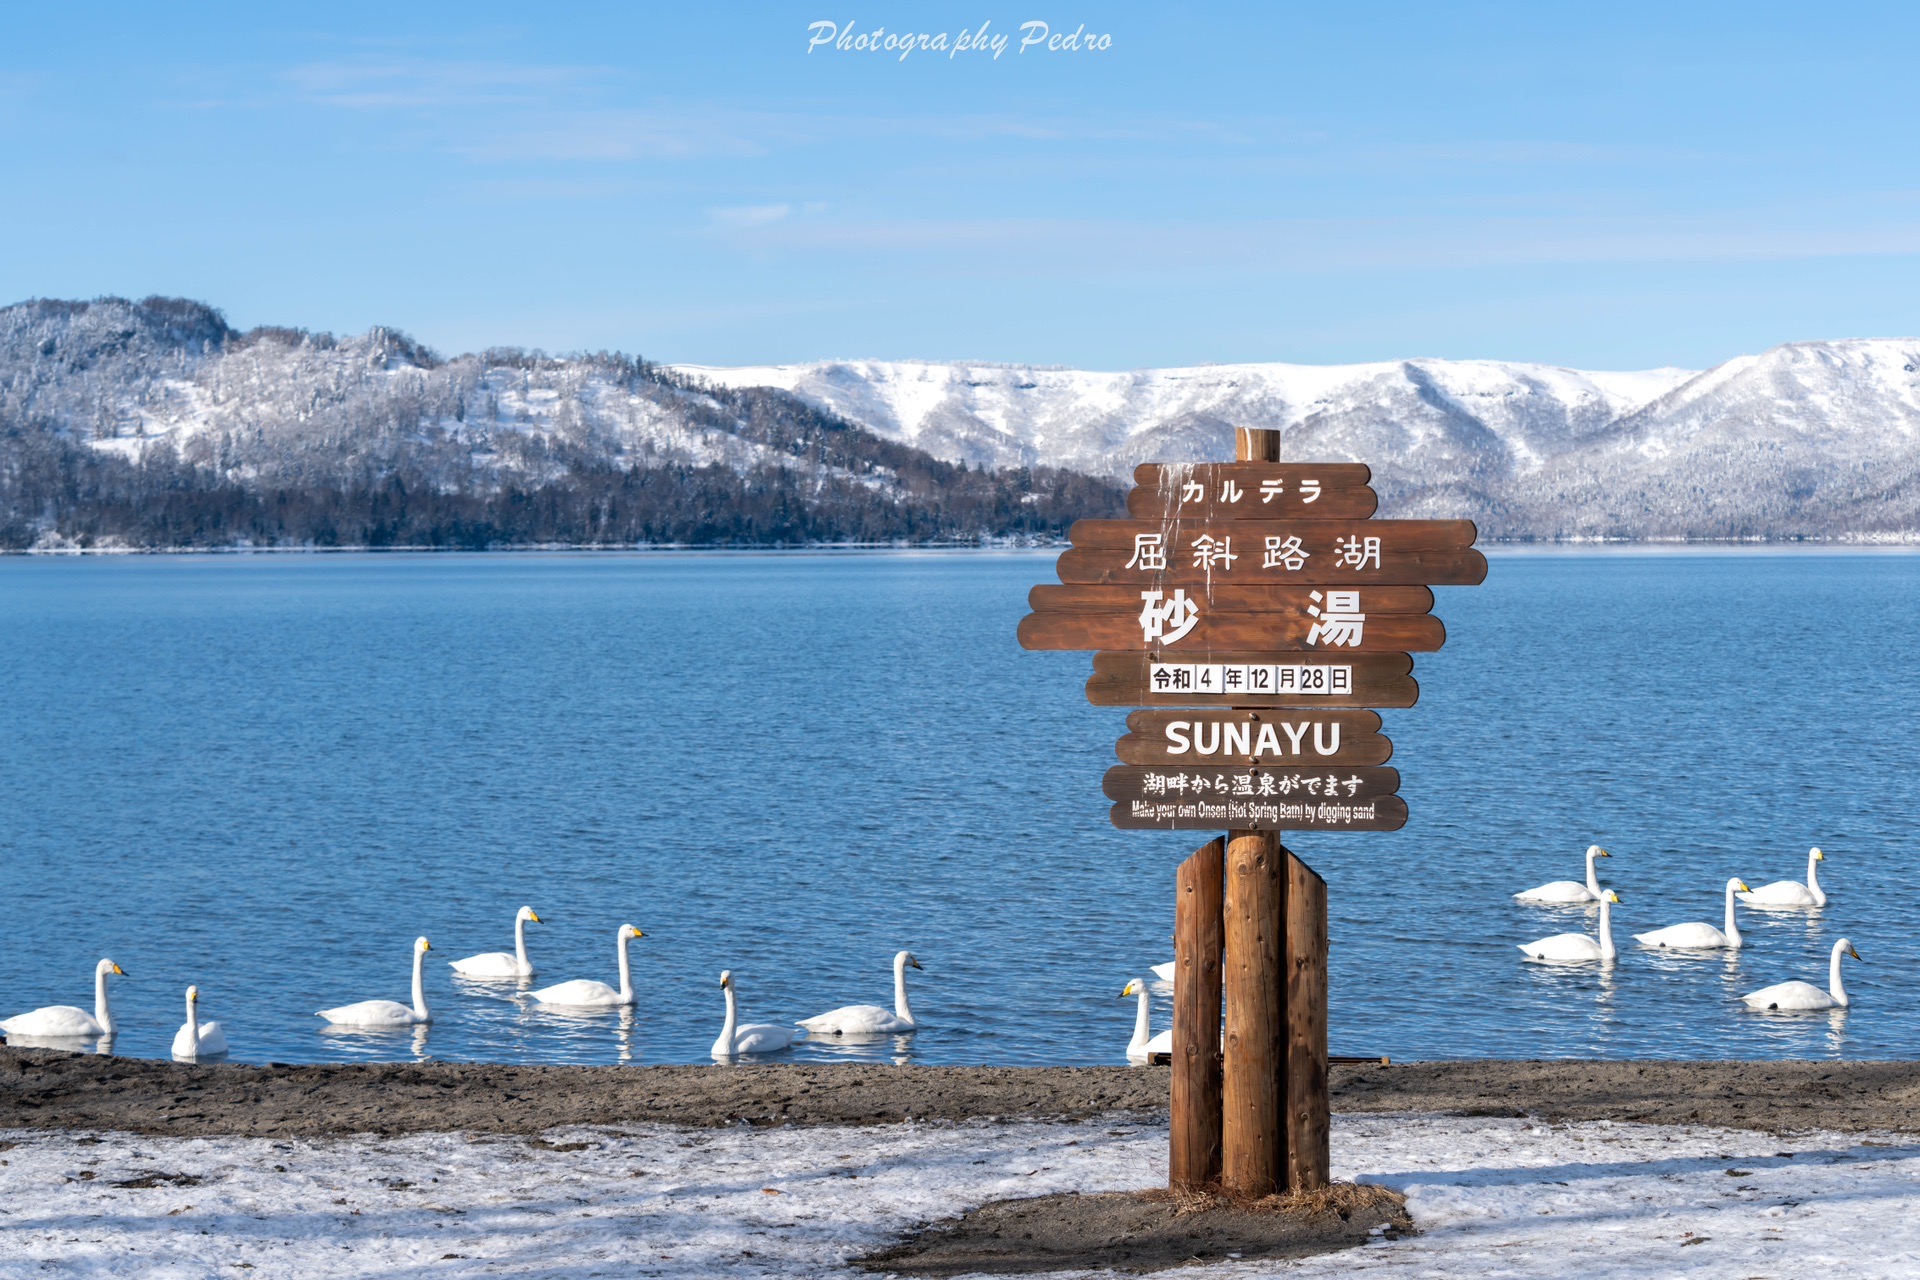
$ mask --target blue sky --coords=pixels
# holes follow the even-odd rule
[[[449,352],[497,344],[634,351],[656,359],[734,364],[860,356],[1025,361],[1109,368],[1246,360],[1341,361],[1427,356],[1521,359],[1597,368],[1701,366],[1790,339],[1920,334],[1920,5],[1264,5],[872,4],[831,5],[387,5],[13,8],[0,44],[0,297],[178,294],[214,302],[237,324],[284,323],[344,332],[394,324]],[[891,55],[807,48],[815,20],[855,31],[1008,35],[1007,52]],[[1022,22],[1111,36],[1102,51],[1017,51]]]

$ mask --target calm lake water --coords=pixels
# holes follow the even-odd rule
[[[1121,1062],[1134,1009],[1115,998],[1127,979],[1170,957],[1172,870],[1200,836],[1114,831],[1099,786],[1125,713],[1084,703],[1088,655],[1023,653],[1013,639],[1029,585],[1051,578],[1051,554],[505,555],[0,559],[0,1015],[54,1002],[90,1005],[93,962],[109,954],[132,975],[114,986],[118,1054],[164,1056],[192,981],[244,1060],[704,1061],[722,1015],[717,973],[735,970],[747,1020],[787,1021],[852,1001],[889,1003],[891,954],[914,949],[917,1037],[859,1049],[801,1046],[798,1058],[899,1057],[933,1063],[1075,1064]],[[1903,554],[1497,554],[1484,587],[1437,591],[1449,648],[1417,662],[1420,705],[1384,714],[1413,817],[1399,834],[1309,835],[1288,842],[1331,883],[1333,1051],[1412,1058],[1477,1056],[1920,1057],[1920,933],[1913,928],[1920,557]],[[1577,878],[1590,841],[1611,848],[1619,933],[1719,915],[1724,880],[1802,879],[1809,845],[1823,845],[1832,905],[1813,915],[1742,914],[1750,946],[1734,958],[1624,955],[1611,974],[1523,964],[1515,943],[1592,923],[1582,912],[1517,907],[1509,894],[1548,879]],[[613,932],[635,922],[638,1013],[571,1018],[533,1008],[516,991],[455,981],[443,960],[511,946],[511,916],[525,902],[550,922],[529,929],[541,981],[614,977]],[[415,935],[432,938],[425,1035],[326,1034],[313,1010],[368,997],[406,998]],[[1824,982],[1828,947],[1845,934],[1868,962],[1848,969],[1851,1012],[1785,1017],[1746,1013],[1736,994],[1793,976]]]

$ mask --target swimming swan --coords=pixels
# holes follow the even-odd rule
[[[201,1023],[197,1015],[198,987],[191,985],[186,990],[186,1021],[176,1034],[172,1046],[172,1055],[175,1059],[188,1060],[225,1055],[230,1051],[223,1029],[217,1021]]]
[[[1,1021],[0,1028],[9,1038],[50,1039],[93,1039],[115,1035],[115,1027],[108,1000],[108,975],[126,976],[123,969],[110,959],[103,958],[95,965],[95,1013],[90,1016],[82,1009],[71,1006],[47,1006]]]
[[[412,988],[412,1007],[388,1000],[370,1000],[326,1010],[319,1011],[317,1015],[333,1025],[367,1028],[393,1028],[427,1024],[432,1020],[424,998],[423,963],[425,953],[431,949],[428,939],[423,936],[416,939],[413,949]]]
[[[1636,941],[1648,947],[1686,949],[1740,949],[1743,945],[1743,940],[1737,928],[1735,916],[1735,895],[1750,891],[1744,881],[1736,877],[1726,882],[1724,930],[1699,922],[1686,923],[1634,935]]]
[[[848,1036],[900,1034],[916,1031],[919,1027],[909,1007],[905,976],[906,968],[923,969],[910,951],[901,950],[893,959],[895,1008],[892,1012],[875,1005],[847,1006],[797,1022],[812,1035]]]
[[[632,924],[624,924],[617,930],[616,939],[620,985],[618,990],[597,980],[573,980],[557,984],[531,993],[533,999],[541,1004],[582,1008],[613,1008],[635,1005],[636,996],[632,986],[629,953],[629,941],[646,936]]]
[[[1565,933],[1547,937],[1518,947],[1531,959],[1542,961],[1582,962],[1598,961],[1612,963],[1617,955],[1610,929],[1610,906],[1623,901],[1615,890],[1605,889],[1599,898],[1600,912],[1597,942],[1583,933]]]
[[[788,1027],[766,1024],[738,1025],[735,986],[731,971],[722,971],[720,985],[724,992],[726,1011],[722,1030],[712,1047],[711,1056],[722,1059],[745,1055],[774,1053],[789,1048],[796,1038],[796,1032]]]
[[[1129,1060],[1137,1062],[1148,1061],[1154,1054],[1172,1054],[1171,1028],[1155,1036],[1150,1031],[1150,1000],[1146,983],[1134,978],[1125,987],[1118,998],[1137,997],[1137,1008],[1134,1032],[1126,1050]]]
[[[1790,881],[1775,881],[1741,895],[1743,901],[1753,907],[1765,909],[1825,907],[1829,899],[1817,882],[1817,865],[1826,859],[1820,847],[1813,847],[1809,854],[1806,884]]]
[[[1151,970],[1157,979],[1168,982],[1172,982],[1175,976],[1176,962],[1171,961],[1160,964],[1151,965]]]
[[[1586,852],[1586,880],[1584,884],[1566,880],[1551,882],[1513,895],[1514,900],[1525,903],[1587,903],[1600,901],[1603,893],[1596,879],[1595,858],[1611,857],[1609,852],[1596,845],[1590,845]]]
[[[1849,1007],[1850,1002],[1842,982],[1841,962],[1843,954],[1861,959],[1848,940],[1843,938],[1836,942],[1831,952],[1829,988],[1826,992],[1805,981],[1789,981],[1764,988],[1740,997],[1749,1008],[1768,1011],[1818,1010]]]
[[[530,906],[522,906],[516,914],[514,923],[515,949],[513,953],[499,952],[483,953],[450,962],[450,967],[461,976],[478,979],[509,979],[534,976],[537,971],[528,958],[525,937],[526,923],[543,923]]]

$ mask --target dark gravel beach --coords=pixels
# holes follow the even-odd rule
[[[452,1131],[533,1134],[559,1126],[646,1123],[712,1126],[736,1123],[818,1125],[988,1118],[1077,1118],[1113,1112],[1164,1113],[1169,1086],[1166,1068],[1015,1068],[860,1065],[757,1065],[742,1067],[535,1067],[456,1063],[286,1066],[201,1065],[0,1048],[0,1129],[95,1129],[182,1136],[312,1136]],[[1770,1130],[1823,1129],[1846,1131],[1920,1129],[1920,1062],[1712,1062],[1464,1061],[1334,1068],[1334,1109],[1352,1112],[1409,1111],[1716,1125]]]

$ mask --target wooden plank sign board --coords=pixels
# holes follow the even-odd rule
[[[1471,547],[1478,533],[1471,521],[1298,520],[1294,521],[1238,520],[1215,521],[1081,520],[1069,529],[1070,550],[1061,556],[1056,569],[1062,583],[1166,585],[1218,584],[1295,585],[1471,585],[1485,579],[1485,557]]]
[[[1220,464],[1214,464],[1215,477],[1209,482],[1196,478],[1162,487],[1137,487],[1128,494],[1128,512],[1133,518],[1155,520],[1174,518],[1239,519],[1365,519],[1374,516],[1379,503],[1376,492],[1364,484],[1348,484],[1330,474],[1331,468],[1290,467],[1256,464],[1247,469],[1224,464],[1231,474],[1218,475]],[[1189,468],[1200,473],[1202,465]]]
[[[1154,520],[1183,517],[1218,519],[1366,519],[1377,510],[1377,496],[1369,486],[1370,468],[1358,464],[1200,463],[1196,464],[1143,464],[1135,469],[1136,488],[1128,494],[1129,514],[1135,518]]]
[[[1216,581],[1187,588],[1187,594],[1212,611],[1239,613],[1275,613],[1310,617],[1309,610],[1323,610],[1327,590],[1318,587],[1238,584],[1229,585]],[[1029,607],[1036,612],[1081,613],[1113,613],[1138,612],[1141,607],[1140,587],[1120,585],[1066,585],[1040,584],[1029,590]],[[1425,586],[1381,586],[1355,588],[1357,607],[1369,614],[1427,614],[1433,609],[1433,592]]]
[[[1133,765],[1170,765],[1199,763],[1379,765],[1391,758],[1392,743],[1380,733],[1381,719],[1375,712],[1365,710],[1297,712],[1236,709],[1229,710],[1137,711],[1128,716],[1128,734],[1117,742],[1116,753],[1122,763]]]
[[[1440,620],[1427,614],[1371,614],[1337,598],[1358,594],[1331,590],[1321,617],[1282,614],[1236,614],[1215,612],[1179,590],[1138,592],[1142,602],[1128,613],[1032,613],[1023,618],[1017,631],[1021,646],[1031,650],[1199,650],[1234,647],[1362,653],[1397,651],[1431,652],[1442,647],[1446,632]]]
[[[1139,798],[1168,799],[1185,796],[1254,798],[1365,800],[1396,793],[1401,779],[1396,768],[1376,766],[1252,766],[1236,764],[1174,765],[1146,766],[1117,765],[1108,769],[1103,779],[1103,791],[1110,800],[1123,801]]]
[[[1361,801],[1333,800],[1296,797],[1292,799],[1217,797],[1208,796],[1167,799],[1140,799],[1115,803],[1109,812],[1113,826],[1124,829],[1185,830],[1217,831],[1224,827],[1234,831],[1396,831],[1406,824],[1408,806],[1396,795]]]
[[[1062,553],[1055,567],[1061,583],[1129,585],[1143,588],[1183,586],[1189,589],[1210,584],[1292,584],[1314,586],[1411,585],[1476,585],[1487,576],[1485,555],[1471,548],[1406,551],[1376,559],[1369,554],[1363,537],[1359,560],[1351,564],[1325,555],[1289,560],[1282,554],[1269,558],[1263,549],[1265,536],[1281,537],[1276,552],[1285,549],[1287,535],[1264,535],[1244,542],[1242,533],[1229,534],[1236,560],[1230,568],[1195,566],[1190,559],[1176,559],[1170,554],[1163,568],[1149,569],[1126,548],[1074,547]],[[1190,553],[1194,540],[1177,528],[1168,534]],[[1339,538],[1319,538],[1321,553],[1339,545]],[[1304,521],[1288,526],[1297,529],[1308,527]],[[1306,538],[1301,544],[1312,550]]]
[[[1214,650],[1176,654],[1119,651],[1097,653],[1086,689],[1089,702],[1096,706],[1297,708],[1412,707],[1418,699],[1418,685],[1412,677],[1413,660],[1406,653],[1345,655]]]

